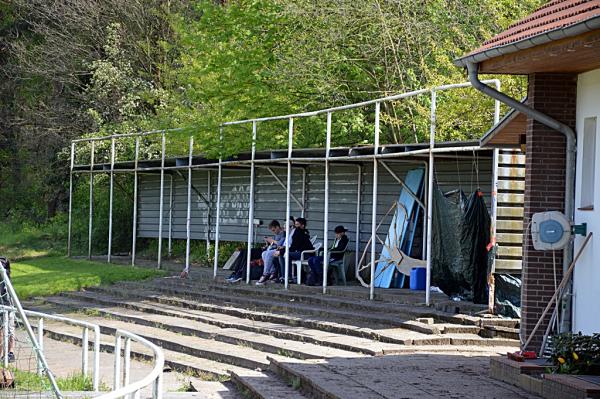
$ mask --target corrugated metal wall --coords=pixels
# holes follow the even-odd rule
[[[221,204],[221,241],[247,241],[249,185],[249,170],[223,169]],[[491,156],[478,154],[476,161],[462,156],[436,159],[435,176],[442,190],[447,191],[460,188],[469,193],[479,187],[485,192],[488,204],[492,181],[492,167]],[[330,232],[338,223],[348,228],[352,243],[356,235],[356,218],[358,166],[345,164],[330,164],[329,222]],[[263,221],[256,234],[257,239],[269,234],[267,226],[272,219],[277,219],[281,222],[285,219],[286,191],[266,169],[257,167],[255,181],[255,218]],[[159,192],[160,179],[158,175],[143,175],[140,180],[138,226],[139,237],[158,238]],[[323,237],[324,183],[324,167],[320,165],[306,166],[306,203],[305,214],[311,234]],[[172,238],[186,239],[187,183],[180,175],[173,174]],[[361,221],[360,228],[361,250],[370,238],[372,199],[372,162],[363,165],[361,200]],[[378,222],[398,197],[402,186],[380,165],[379,172],[378,201]],[[208,190],[208,175],[211,174],[211,239],[214,239],[217,171],[193,170],[193,184],[206,198]],[[208,206],[192,191],[192,239],[206,239]],[[170,175],[165,175],[163,226],[163,238],[168,237],[170,205]],[[294,167],[292,177],[292,193],[302,203],[302,168]],[[387,164],[399,177],[404,178],[408,170],[423,166],[417,163],[398,163],[388,159]],[[273,172],[285,183],[286,168],[273,168]],[[293,216],[301,216],[301,207],[292,199],[291,206]],[[384,223],[379,230],[384,236],[387,231],[388,224]]]

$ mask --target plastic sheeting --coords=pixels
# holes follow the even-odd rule
[[[481,192],[477,190],[467,198],[460,189],[445,195],[436,187],[433,191],[433,223],[432,284],[441,288],[443,292],[450,296],[456,296],[466,299],[471,299],[476,303],[487,303],[488,252],[486,248],[490,240],[490,230],[491,220]]]
[[[520,278],[507,274],[494,274],[495,288],[495,296],[494,313],[502,316],[514,318],[520,318],[521,314],[521,287],[522,283]]]

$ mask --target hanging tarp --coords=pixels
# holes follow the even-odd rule
[[[495,285],[495,304],[494,313],[502,316],[514,318],[521,318],[521,279],[512,275],[499,273],[494,275]]]
[[[433,211],[432,270],[432,285],[437,286],[449,296],[457,296],[473,300],[477,303],[487,303],[487,276],[488,270],[487,251],[486,247],[490,239],[490,217],[481,192],[477,189],[468,199],[460,189],[444,195],[436,185],[433,191]]]

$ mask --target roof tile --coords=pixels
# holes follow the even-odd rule
[[[553,0],[538,9],[532,14],[512,25],[505,31],[484,42],[483,46],[471,52],[468,56],[476,54],[495,48],[507,45],[540,35],[547,32],[558,29],[562,29],[585,21],[595,17],[600,16],[600,0]]]

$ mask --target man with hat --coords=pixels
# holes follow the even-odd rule
[[[330,252],[334,252],[329,254],[329,262],[339,261],[343,259],[343,252],[347,247],[349,240],[346,234],[347,230],[341,225],[335,227],[334,231],[336,235],[333,245],[329,249]],[[322,281],[323,277],[323,256],[314,256],[308,259],[308,264],[311,270],[310,274],[307,280],[307,285],[315,285]]]

